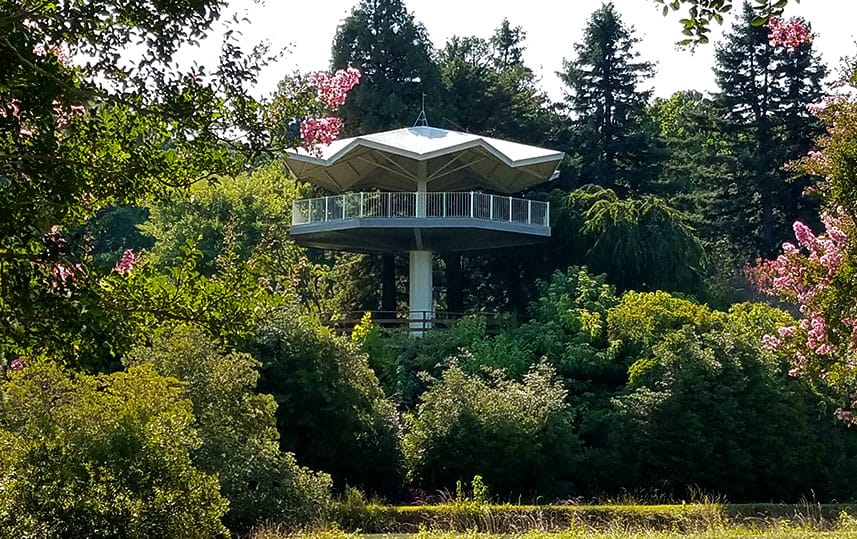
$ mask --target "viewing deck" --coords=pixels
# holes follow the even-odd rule
[[[424,249],[442,253],[514,246],[533,243],[550,236],[550,207],[546,202],[475,192],[361,192],[294,201],[291,233],[297,242],[307,246],[329,249],[343,249],[366,252],[392,252]]]

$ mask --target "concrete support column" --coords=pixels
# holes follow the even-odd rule
[[[427,185],[425,181],[419,181],[417,185],[416,202],[416,217],[426,217],[426,210],[427,196],[426,187]]]
[[[409,306],[411,322],[411,334],[415,336],[421,336],[424,329],[431,328],[431,321],[434,317],[433,298],[432,251],[410,251],[409,296]]]

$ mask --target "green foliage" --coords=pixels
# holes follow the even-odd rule
[[[579,444],[571,429],[571,423],[565,402],[566,392],[561,383],[556,381],[554,370],[546,364],[540,364],[527,373],[520,383],[507,379],[501,371],[486,371],[485,378],[468,374],[455,364],[446,370],[439,381],[423,394],[415,414],[407,417],[408,431],[403,444],[412,482],[430,489],[450,489],[462,478],[480,475],[500,496],[531,495],[537,493],[544,495],[568,492],[580,454]]]
[[[756,14],[749,3],[745,2],[742,14],[731,32],[727,33],[723,44],[716,49],[715,73],[720,91],[717,98],[719,107],[724,110],[724,123],[721,129],[727,136],[731,153],[737,161],[738,169],[727,190],[731,196],[723,200],[725,217],[731,221],[730,236],[735,243],[754,253],[770,254],[784,238],[789,237],[791,225],[797,218],[811,223],[817,221],[818,206],[814,199],[802,196],[803,190],[814,182],[812,177],[790,174],[782,170],[787,161],[801,157],[812,147],[812,139],[821,132],[820,122],[807,109],[807,105],[819,102],[823,95],[821,83],[827,72],[812,44],[807,42],[792,50],[771,46],[767,28],[753,23]]]
[[[791,318],[786,313],[770,307],[750,304],[738,305],[725,314],[660,292],[645,294],[629,292],[609,316],[611,338],[623,341],[624,352],[630,367],[626,393],[613,399],[618,415],[612,443],[625,466],[625,477],[617,477],[618,486],[665,489],[674,492],[691,485],[727,496],[731,500],[755,500],[772,492],[785,499],[795,499],[809,488],[822,489],[824,482],[824,465],[819,457],[820,444],[807,411],[810,396],[805,386],[787,375],[787,362],[762,350],[760,338]]]
[[[665,292],[642,293],[631,291],[623,295],[620,303],[610,311],[607,321],[611,339],[622,341],[632,357],[649,354],[653,346],[661,342],[666,335],[685,326],[690,326],[702,331],[716,329],[722,326],[722,313],[713,312],[706,306],[673,296]]]
[[[234,532],[246,531],[260,522],[273,522],[296,528],[313,524],[326,514],[329,504],[330,477],[298,466],[293,455],[281,452],[275,418],[276,404],[272,396],[254,393],[259,376],[259,363],[246,353],[223,353],[221,346],[200,332],[186,328],[175,328],[162,332],[151,347],[138,347],[129,354],[127,361],[130,365],[150,365],[160,374],[178,379],[186,384],[186,395],[193,404],[194,425],[203,443],[191,453],[193,463],[200,469],[217,477],[220,484],[221,493],[229,502],[229,510],[224,517],[224,523]]]
[[[333,68],[354,67],[362,72],[361,82],[349,95],[349,99],[340,110],[346,132],[351,135],[364,134],[411,125],[419,112],[422,94],[427,94],[427,103],[438,103],[439,77],[432,55],[432,46],[424,26],[417,22],[401,0],[361,0],[341,23],[334,38],[331,64]]]
[[[633,49],[640,39],[633,36],[633,28],[625,25],[612,3],[606,3],[592,14],[585,28],[582,42],[575,44],[576,58],[564,61],[564,70],[558,74],[567,87],[568,106],[574,117],[568,146],[576,185],[593,183],[609,188],[636,191],[657,176],[658,164],[661,159],[656,133],[648,123],[644,112],[651,90],[642,91],[637,86],[654,73],[654,64],[638,61],[639,54]]]
[[[385,389],[398,402],[408,407],[415,406],[419,396],[426,388],[430,378],[438,377],[449,364],[449,358],[457,356],[464,350],[471,350],[476,343],[482,342],[486,335],[486,320],[477,314],[459,320],[448,330],[428,332],[419,339],[408,338],[398,339],[394,336],[386,335],[376,342],[399,350],[390,365],[392,371],[381,371],[380,377],[389,381]]]
[[[387,401],[375,375],[369,367],[366,357],[358,352],[353,345],[314,326],[308,326],[284,314],[272,317],[258,330],[248,349],[262,364],[259,391],[272,394],[277,402],[277,422],[282,449],[293,452],[301,464],[330,473],[336,485],[341,487],[347,484],[383,494],[391,494],[399,487],[401,479],[398,417],[392,405]]]
[[[614,191],[591,185],[573,191],[561,200],[558,210],[558,240],[560,254],[568,264],[586,264],[593,272],[606,274],[608,280],[622,290],[636,289],[643,290],[663,289],[690,293],[700,291],[703,272],[706,264],[705,252],[695,230],[691,226],[687,215],[675,209],[661,199],[653,197],[619,199]]]
[[[183,387],[174,379],[161,377],[149,366],[132,367],[126,372],[97,376],[72,374],[50,364],[37,364],[11,374],[3,386],[5,394],[0,432],[0,534],[4,537],[121,537],[134,538],[167,537],[208,538],[226,533],[220,519],[228,505],[218,492],[217,478],[193,467],[190,454],[202,444],[193,427],[192,403],[184,399]]]
[[[667,16],[671,11],[677,11],[687,8],[687,15],[679,20],[682,27],[682,34],[687,37],[678,42],[683,45],[709,44],[710,25],[712,20],[722,25],[725,17],[733,8],[733,0],[653,0],[663,6],[663,15]],[[755,26],[763,26],[770,17],[776,17],[781,15],[790,0],[753,0],[753,17],[752,21]],[[794,0],[797,4],[801,0]]]
[[[449,122],[453,129],[535,144],[544,144],[552,122],[549,99],[538,86],[538,81],[532,70],[523,63],[524,42],[526,34],[521,27],[514,27],[505,18],[490,39],[453,36],[439,53],[438,66],[445,97],[442,124]]]
[[[668,199],[670,204],[690,215],[692,223],[702,237],[711,240],[728,232],[731,224],[722,217],[730,196],[728,189],[735,172],[735,159],[730,152],[727,135],[723,131],[722,111],[718,108],[718,102],[695,91],[675,92],[669,99],[657,99],[648,111],[659,128],[659,136],[664,142],[669,154],[663,165],[659,179],[653,186],[659,195]]]
[[[639,488],[653,487],[682,490],[691,484],[707,491],[718,492],[734,500],[755,500],[773,492],[786,499],[795,499],[820,480],[817,442],[805,412],[805,393],[798,382],[787,378],[783,362],[771,363],[759,349],[758,342],[732,331],[716,331],[700,334],[687,327],[669,334],[654,348],[652,359],[631,368],[635,375],[629,380],[629,394],[616,399],[615,403],[624,424],[616,446],[630,473],[625,481]]]
[[[121,258],[126,249],[131,249],[137,252],[150,249],[153,244],[152,238],[145,237],[137,227],[149,218],[149,209],[134,206],[120,205],[104,209],[86,223],[85,228],[86,234],[93,236],[92,253],[92,264],[106,268],[112,268]]]
[[[182,258],[174,266],[159,268],[143,259],[137,268],[126,275],[113,274],[99,282],[103,301],[110,311],[120,314],[123,320],[133,325],[138,341],[148,338],[153,329],[167,322],[189,323],[203,328],[212,336],[228,344],[240,344],[250,337],[255,326],[276,309],[294,299],[273,294],[267,287],[264,273],[254,260],[240,262],[233,251],[227,251],[219,256],[215,263],[219,271],[208,278],[200,274],[199,268],[202,252],[187,244]]]

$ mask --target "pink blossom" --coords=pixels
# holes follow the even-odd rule
[[[27,361],[23,357],[19,357],[12,360],[9,364],[9,369],[13,371],[19,371],[27,367],[28,365]]]
[[[789,338],[793,336],[796,330],[795,326],[784,326],[786,327],[781,327],[777,330],[780,337],[785,338]]]
[[[361,74],[359,70],[353,68],[349,68],[345,70],[341,69],[336,71],[332,76],[325,73],[316,73],[310,76],[310,80],[317,88],[319,98],[327,109],[332,112],[336,111],[341,106],[345,103],[349,91],[359,83]]]
[[[58,262],[51,265],[49,284],[54,291],[61,292],[78,284],[79,278],[85,274],[84,268],[79,264],[73,265],[61,262]]]
[[[136,253],[131,249],[126,249],[121,258],[115,265],[113,269],[114,271],[123,275],[129,274],[136,266],[139,262],[140,258],[140,254]]]
[[[800,221],[793,224],[797,244],[784,243],[782,252],[776,259],[760,261],[749,272],[750,277],[760,290],[797,303],[802,317],[798,325],[805,336],[806,349],[820,356],[828,355],[835,351],[836,343],[831,341],[831,334],[825,314],[825,303],[828,293],[843,263],[843,257],[849,247],[849,238],[846,232],[853,226],[842,208],[822,212],[821,218],[825,230],[816,236],[810,228]],[[771,349],[782,344],[781,340],[793,337],[796,333],[796,327],[778,328],[779,337],[767,336],[762,340],[765,347]],[[850,317],[841,321],[851,329],[851,340],[857,345],[857,324]],[[802,372],[800,366],[796,365],[796,373]]]
[[[772,46],[782,46],[789,50],[793,50],[805,43],[810,43],[812,39],[812,35],[804,20],[797,18],[791,18],[785,21],[777,17],[771,17],[768,22],[769,34],[769,40]]]
[[[325,117],[323,118],[308,118],[301,123],[300,130],[301,139],[305,148],[310,152],[317,156],[321,156],[319,145],[328,145],[338,136],[343,126],[342,120],[335,117]]]
[[[6,102],[0,100],[0,118],[6,118],[9,116],[16,118],[19,118],[21,109],[21,102],[19,98],[14,98]]]
[[[819,355],[826,355],[833,351],[834,347],[830,344],[822,344],[814,351]]]
[[[816,239],[809,227],[800,221],[795,221],[793,225],[793,229],[796,237],[801,246],[811,249],[816,243]]]
[[[55,260],[66,255],[67,253],[68,243],[60,229],[57,225],[53,225],[47,233],[43,234],[42,241],[45,248],[42,254],[46,259]]]
[[[778,348],[783,343],[780,339],[772,335],[767,334],[762,337],[762,345],[764,349],[769,350],[774,350]]]
[[[849,426],[854,423],[854,416],[853,412],[839,409],[835,413],[836,417],[841,421],[848,424]]]

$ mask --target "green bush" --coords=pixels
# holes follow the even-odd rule
[[[220,520],[228,504],[219,494],[217,478],[193,467],[189,452],[200,447],[200,440],[193,429],[192,406],[178,381],[158,375],[150,366],[135,366],[124,372],[95,376],[72,374],[47,363],[12,372],[3,386],[5,394],[0,432],[0,537],[127,538],[174,537],[209,538],[226,533]]]
[[[281,449],[293,452],[301,463],[331,474],[337,487],[342,488],[347,484],[380,494],[393,494],[401,488],[402,472],[399,442],[400,426],[395,408],[386,398],[364,355],[350,342],[330,335],[323,329],[303,324],[283,315],[259,330],[248,350],[262,362],[259,390],[273,395],[277,403],[277,427],[281,436]]]
[[[151,364],[160,374],[177,378],[186,383],[186,394],[193,404],[195,419],[194,425],[202,440],[202,445],[192,452],[193,463],[202,470],[217,475],[222,493],[229,501],[229,509],[223,522],[234,532],[247,530],[260,522],[266,521],[297,528],[316,522],[323,516],[330,503],[330,477],[298,466],[292,454],[281,452],[275,418],[276,404],[272,396],[254,393],[259,376],[259,363],[247,353],[224,353],[217,344],[200,332],[185,328],[179,328],[163,333],[150,348],[138,347],[126,359],[132,364]]]
[[[637,308],[655,313],[638,326],[650,328],[634,338],[641,342],[652,342],[650,355],[641,355],[629,370],[628,393],[614,400],[620,418],[613,433],[618,462],[623,462],[622,486],[636,488],[658,488],[682,492],[690,485],[727,496],[731,501],[795,500],[822,486],[821,450],[808,412],[810,395],[801,382],[789,377],[787,363],[760,348],[760,335],[772,330],[786,314],[775,309],[738,306],[728,313],[713,312],[670,298],[666,310],[655,294],[635,294]]]
[[[500,497],[537,494],[546,495],[567,493],[580,455],[579,443],[572,433],[571,423],[565,402],[566,392],[550,366],[542,363],[529,371],[520,382],[507,379],[500,371],[488,371],[485,378],[468,374],[455,364],[445,372],[440,380],[425,392],[415,414],[406,418],[408,430],[403,444],[411,478],[419,486],[430,489],[453,489],[458,481],[481,475],[488,486]]]

